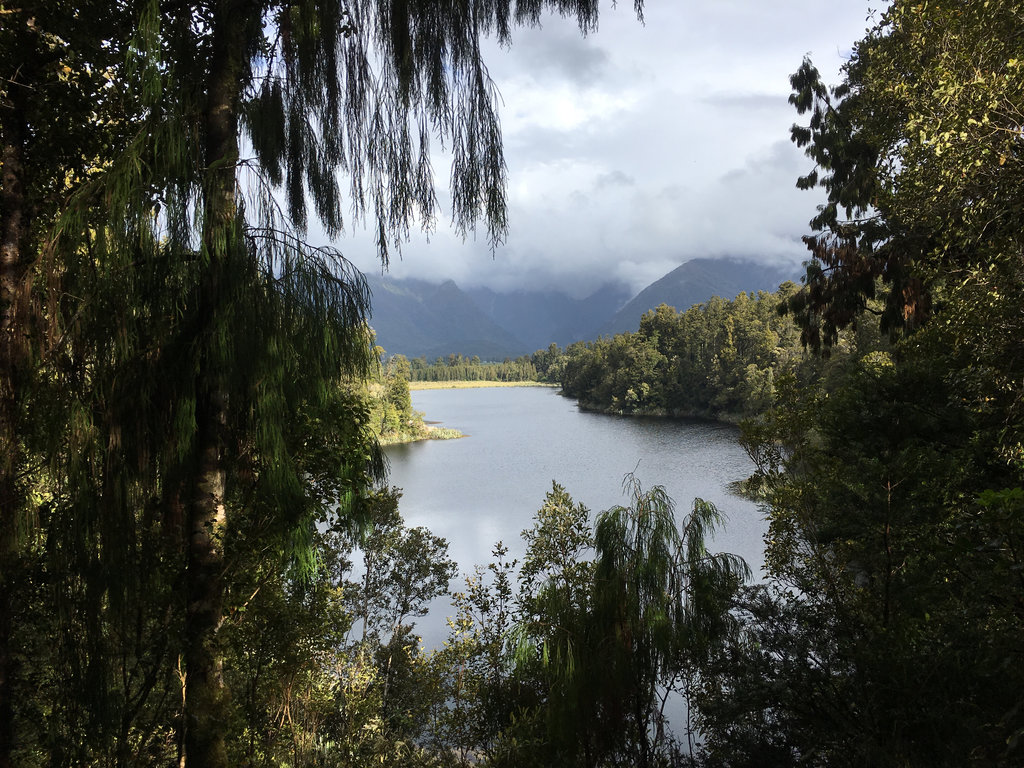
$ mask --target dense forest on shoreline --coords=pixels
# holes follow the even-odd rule
[[[623,415],[694,416],[732,422],[765,415],[780,396],[779,386],[834,387],[852,362],[872,352],[889,353],[893,349],[888,337],[880,333],[878,319],[863,318],[856,328],[839,332],[826,357],[809,352],[801,342],[801,330],[786,306],[801,289],[790,281],[773,293],[741,294],[731,301],[717,297],[681,312],[662,304],[641,317],[638,330],[571,344],[563,349],[554,344],[531,355],[498,363],[452,354],[429,363],[422,357],[410,361],[399,354],[388,359],[387,366],[416,382],[540,382],[560,386],[563,394],[578,401],[580,408]]]
[[[497,243],[507,226],[497,101],[479,54],[485,33],[509,44],[514,25],[536,23],[544,9],[574,15],[584,33],[596,29],[597,5],[587,0],[468,3],[181,2],[25,2],[0,13],[0,768],[86,766],[689,766],[1017,766],[1024,755],[1024,160],[1024,20],[1016,1],[895,0],[854,47],[837,86],[828,87],[808,60],[792,75],[793,137],[814,165],[796,184],[826,194],[805,241],[811,255],[802,285],[646,315],[638,331],[492,365],[487,375],[557,380],[584,405],[624,413],[694,413],[738,420],[768,521],[765,580],[750,587],[743,563],[706,549],[720,515],[699,498],[678,511],[661,489],[626,480],[629,502],[593,515],[555,483],[524,535],[526,558],[514,564],[500,544],[455,593],[449,638],[441,649],[421,649],[414,623],[456,577],[444,539],[401,521],[399,490],[388,487],[380,443],[414,424],[407,388],[412,376],[469,375],[474,361],[380,361],[368,327],[366,282],[337,251],[304,242],[310,215],[332,236],[342,231],[342,199],[372,221],[384,265],[415,223],[433,220],[436,199],[428,143],[433,134],[453,153],[453,220],[464,233],[480,222]],[[664,712],[672,696],[688,701],[687,726],[673,733]]]
[[[774,294],[740,295],[733,301],[716,298],[680,313],[664,305],[643,315],[637,332],[570,346],[555,367],[566,395],[577,399],[582,407],[610,412],[633,414],[704,416],[728,420],[760,414],[775,401],[775,381],[788,375],[812,381],[820,368],[820,361],[805,353],[799,340],[799,331],[791,317],[780,315],[779,307],[799,289],[790,282]]]
[[[502,382],[520,382],[540,380],[532,356],[524,356],[499,362],[482,361],[477,355],[469,358],[456,354],[451,354],[446,357],[435,359],[431,364],[423,357],[407,360],[403,355],[397,355],[391,358],[389,364],[396,365],[405,372],[411,382],[493,381]]]

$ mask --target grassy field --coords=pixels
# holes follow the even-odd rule
[[[489,381],[454,381],[432,382],[417,382],[409,382],[409,390],[420,390],[458,388],[510,387],[554,387],[558,385],[529,381],[511,382]]]

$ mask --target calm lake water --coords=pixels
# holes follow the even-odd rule
[[[503,541],[513,557],[522,557],[521,531],[532,526],[532,518],[555,480],[594,513],[628,501],[622,490],[623,478],[632,471],[645,488],[661,484],[675,501],[678,518],[688,512],[695,496],[714,503],[728,518],[727,527],[716,536],[713,548],[745,557],[756,578],[763,562],[763,536],[766,526],[757,505],[729,492],[728,483],[748,477],[754,468],[737,441],[738,431],[733,427],[705,421],[622,417],[584,412],[553,388],[521,387],[413,391],[412,404],[429,421],[460,430],[467,436],[459,440],[429,441],[387,448],[391,484],[404,489],[400,508],[408,526],[425,526],[448,540],[451,554],[465,574],[476,564],[488,563],[494,542]],[[441,605],[417,625],[428,647],[440,643],[446,606]]]

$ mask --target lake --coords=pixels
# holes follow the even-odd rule
[[[399,507],[408,526],[424,526],[448,540],[451,554],[465,574],[476,564],[487,564],[494,543],[500,540],[509,548],[510,557],[521,557],[524,547],[519,533],[530,526],[554,480],[594,513],[628,501],[621,488],[626,474],[633,472],[645,489],[661,484],[675,501],[679,519],[689,511],[695,496],[714,503],[728,519],[727,527],[715,537],[713,549],[744,556],[757,578],[763,561],[763,534],[767,527],[756,504],[729,492],[728,483],[749,477],[754,466],[737,442],[738,430],[733,426],[700,420],[625,417],[585,412],[551,387],[421,390],[412,392],[413,407],[429,421],[460,430],[467,436],[458,440],[428,441],[386,448],[391,484],[404,490]],[[446,606],[435,606],[431,615],[417,624],[428,648],[444,639],[443,616]],[[458,579],[451,589],[461,588]]]

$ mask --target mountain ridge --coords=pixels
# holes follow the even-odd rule
[[[630,297],[628,289],[622,284],[608,283],[582,299],[575,299],[560,291],[554,290],[531,291],[522,289],[508,293],[500,293],[485,287],[470,289],[466,292],[483,312],[499,325],[523,341],[530,352],[546,348],[553,342],[563,347],[572,342],[594,338],[596,332],[607,320],[610,308],[617,309],[625,304]]]
[[[601,330],[601,336],[638,330],[641,317],[648,311],[662,304],[674,307],[677,311],[682,312],[715,296],[731,300],[742,292],[755,293],[760,290],[774,291],[786,280],[798,281],[803,271],[801,267],[764,264],[748,260],[728,257],[716,258],[701,257],[686,261],[645,288],[616,312]]]
[[[451,278],[438,283],[420,279],[366,276],[372,295],[373,312],[370,323],[377,335],[377,343],[389,353],[432,359],[454,353],[497,361],[529,354],[555,343],[564,347],[570,343],[638,329],[642,314],[664,303],[683,311],[716,295],[730,300],[743,291],[774,290],[785,280],[798,280],[800,268],[763,264],[749,260],[725,258],[699,258],[686,261],[632,297],[620,283],[608,282],[588,296],[578,300],[555,288],[501,293],[488,288],[461,289]]]
[[[527,353],[523,343],[508,331],[495,323],[451,280],[436,284],[423,280],[368,276],[367,281],[372,295],[372,312],[370,323],[377,336],[377,343],[390,354],[434,358],[454,352],[470,356],[477,355],[484,359],[502,359]]]

